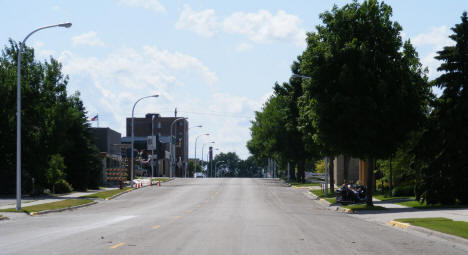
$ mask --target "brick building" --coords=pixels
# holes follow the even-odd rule
[[[134,147],[139,150],[147,150],[147,138],[152,135],[152,127],[154,127],[153,133],[157,138],[157,149],[154,154],[157,154],[157,176],[168,176],[184,177],[187,171],[188,159],[188,121],[185,119],[181,119],[174,123],[172,132],[173,138],[170,137],[171,133],[170,127],[173,122],[180,117],[161,117],[160,114],[152,114],[148,113],[144,118],[138,117],[134,117]],[[122,138],[122,143],[131,143],[131,126],[132,118],[130,117],[126,119],[126,137]],[[174,155],[174,168],[173,173],[170,173],[170,145],[171,139],[173,143]],[[154,123],[152,123],[153,115],[154,117]]]

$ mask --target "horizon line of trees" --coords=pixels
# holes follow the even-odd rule
[[[307,33],[307,48],[291,66],[292,75],[287,83],[273,85],[273,94],[256,114],[251,127],[251,139],[246,145],[257,162],[265,162],[268,157],[275,158],[284,169],[291,162],[290,177],[304,183],[304,168],[313,168],[315,162],[325,157],[331,158],[340,155],[362,159],[367,162],[368,205],[372,205],[372,191],[376,189],[375,176],[381,189],[402,190],[404,186],[420,200],[424,200],[429,204],[441,204],[468,203],[468,190],[464,187],[468,180],[468,128],[468,93],[466,89],[468,81],[468,20],[466,11],[461,15],[461,23],[454,25],[450,37],[456,45],[444,47],[435,58],[443,63],[437,68],[442,74],[434,80],[429,80],[427,68],[423,68],[417,53],[410,40],[402,41],[402,26],[391,18],[393,13],[390,6],[377,0],[367,0],[360,3],[355,1],[340,8],[335,5],[331,10],[320,14],[321,24],[316,27],[316,32]],[[433,94],[432,87],[443,89],[440,97]],[[329,176],[333,183],[333,170]],[[330,159],[330,171],[334,162]]]

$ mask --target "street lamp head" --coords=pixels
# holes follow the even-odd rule
[[[72,26],[72,23],[68,22],[64,23],[58,25],[61,27],[63,27],[68,28]]]
[[[151,96],[151,97],[155,97],[156,98],[160,96],[156,94]]]
[[[209,136],[211,134],[207,133],[203,135]]]

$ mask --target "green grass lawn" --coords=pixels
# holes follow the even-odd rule
[[[132,189],[131,187],[123,187],[123,189],[117,189],[104,191],[88,195],[84,196],[81,197],[83,198],[97,198],[106,199],[111,197],[115,195],[126,191]]]
[[[155,177],[157,178],[152,178],[153,183],[154,182],[158,182],[158,181],[162,182],[166,182],[170,180],[170,178],[166,177]]]
[[[410,196],[394,197],[385,197],[385,195],[381,194],[377,194],[379,195],[374,195],[373,197],[380,200],[381,201],[386,201],[400,199],[413,199],[414,201],[415,197],[414,196]]]
[[[468,208],[468,205],[460,205],[462,204],[450,205],[434,204],[428,205],[426,202],[422,203],[421,203],[417,201],[404,201],[406,202],[402,202],[396,203],[400,205],[418,209],[434,209],[441,208],[439,209],[448,208]]]
[[[342,207],[349,209],[353,211],[358,211],[375,210],[384,210],[387,208],[380,206],[367,206],[367,204],[355,204],[351,205],[346,205]]]
[[[326,196],[324,195],[324,191],[320,190],[310,190],[310,192],[311,192],[317,196],[321,198],[336,198],[336,193],[331,193],[329,188],[328,193],[328,195]]]
[[[332,204],[336,204],[336,197],[332,197],[334,198],[324,198],[325,200]]]
[[[462,221],[453,221],[452,219],[444,218],[404,218],[400,219],[395,219],[395,221],[403,222],[408,223],[412,225],[426,228],[444,233],[458,236],[464,238],[468,238],[468,222]]]
[[[49,210],[61,209],[85,204],[93,202],[93,200],[81,199],[66,199],[66,200],[55,202],[49,203],[30,206],[24,207],[23,206],[21,210],[17,211],[16,208],[2,209],[1,212],[24,212],[28,213],[44,211]]]
[[[297,187],[307,187],[316,186],[320,186],[320,184],[318,183],[303,183],[295,182],[291,182],[290,185]]]

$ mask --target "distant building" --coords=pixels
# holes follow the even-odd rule
[[[184,177],[187,172],[188,158],[188,121],[185,119],[178,120],[173,126],[173,138],[170,137],[171,133],[170,129],[171,123],[179,117],[161,117],[160,114],[151,114],[149,113],[143,118],[134,117],[134,147],[139,151],[143,150],[148,154],[147,145],[148,136],[154,135],[157,136],[157,150],[153,152],[157,155],[157,176],[169,176]],[[126,119],[126,137],[122,137],[122,143],[131,143],[131,126],[132,118],[130,117]],[[173,142],[175,159],[174,173],[170,174],[170,148],[169,146],[171,141]],[[154,117],[154,122],[152,123],[153,115]]]
[[[96,146],[100,152],[100,155],[102,159],[102,163],[103,167],[102,173],[104,184],[107,180],[105,170],[109,168],[114,168],[121,167],[122,158],[121,151],[121,134],[107,127],[91,127],[90,129],[93,136],[93,141]]]

